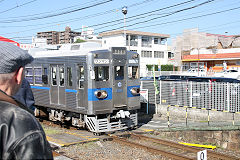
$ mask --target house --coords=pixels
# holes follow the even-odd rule
[[[190,29],[188,30],[184,30],[183,34],[177,37],[173,40],[174,56],[175,60],[182,66],[182,70],[197,69],[205,69],[208,71],[219,72],[223,70],[229,69],[233,69],[240,70],[240,35],[228,35],[214,34],[202,32],[198,32],[198,29]]]
[[[171,37],[169,36],[171,35],[165,34],[146,32],[125,30],[115,30],[117,31],[104,32],[99,34],[100,37],[102,37],[102,47],[106,48],[113,47],[122,46],[126,46],[128,50],[134,51],[140,54],[140,76],[143,77],[147,75],[147,72],[153,70],[153,69],[158,70],[158,66],[160,65],[167,64],[168,62],[168,55],[167,38]]]

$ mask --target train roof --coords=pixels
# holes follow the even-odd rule
[[[94,42],[84,42],[84,43],[66,44],[62,45],[58,50],[40,50],[32,51],[28,52],[35,58],[52,57],[73,56],[86,55],[89,53],[89,52],[97,50],[106,50],[104,51],[108,50],[103,48],[102,49],[101,44]]]

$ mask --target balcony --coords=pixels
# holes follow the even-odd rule
[[[130,46],[138,46],[138,42],[133,40],[130,41]],[[129,46],[129,41],[127,39],[126,44],[126,46]]]
[[[144,47],[152,47],[152,43],[148,42],[150,43],[145,43],[147,42],[144,43],[143,41],[141,46]]]

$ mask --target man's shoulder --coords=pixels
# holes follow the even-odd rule
[[[3,122],[4,123],[9,126],[10,125],[14,126],[17,131],[18,129],[23,132],[25,132],[28,130],[32,130],[30,131],[37,130],[42,130],[41,126],[34,116],[27,111],[15,105],[4,101],[0,101],[0,111],[1,109],[0,116],[0,126]]]

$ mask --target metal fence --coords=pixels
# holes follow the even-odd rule
[[[162,75],[179,75],[194,76],[209,77],[215,76],[215,73],[213,72],[199,72],[195,71],[197,72],[180,71],[155,71],[153,74],[153,71],[148,71],[144,73],[142,73],[141,72],[140,77],[153,77],[155,74],[155,77],[158,77]]]
[[[195,108],[208,109],[212,110],[232,112],[237,113],[235,112],[240,112],[240,84],[236,83],[232,83],[202,82],[168,81],[156,81],[154,86],[154,81],[141,81],[141,89],[148,89],[149,93],[149,104],[175,105],[188,107]],[[158,90],[159,93],[155,92]]]

